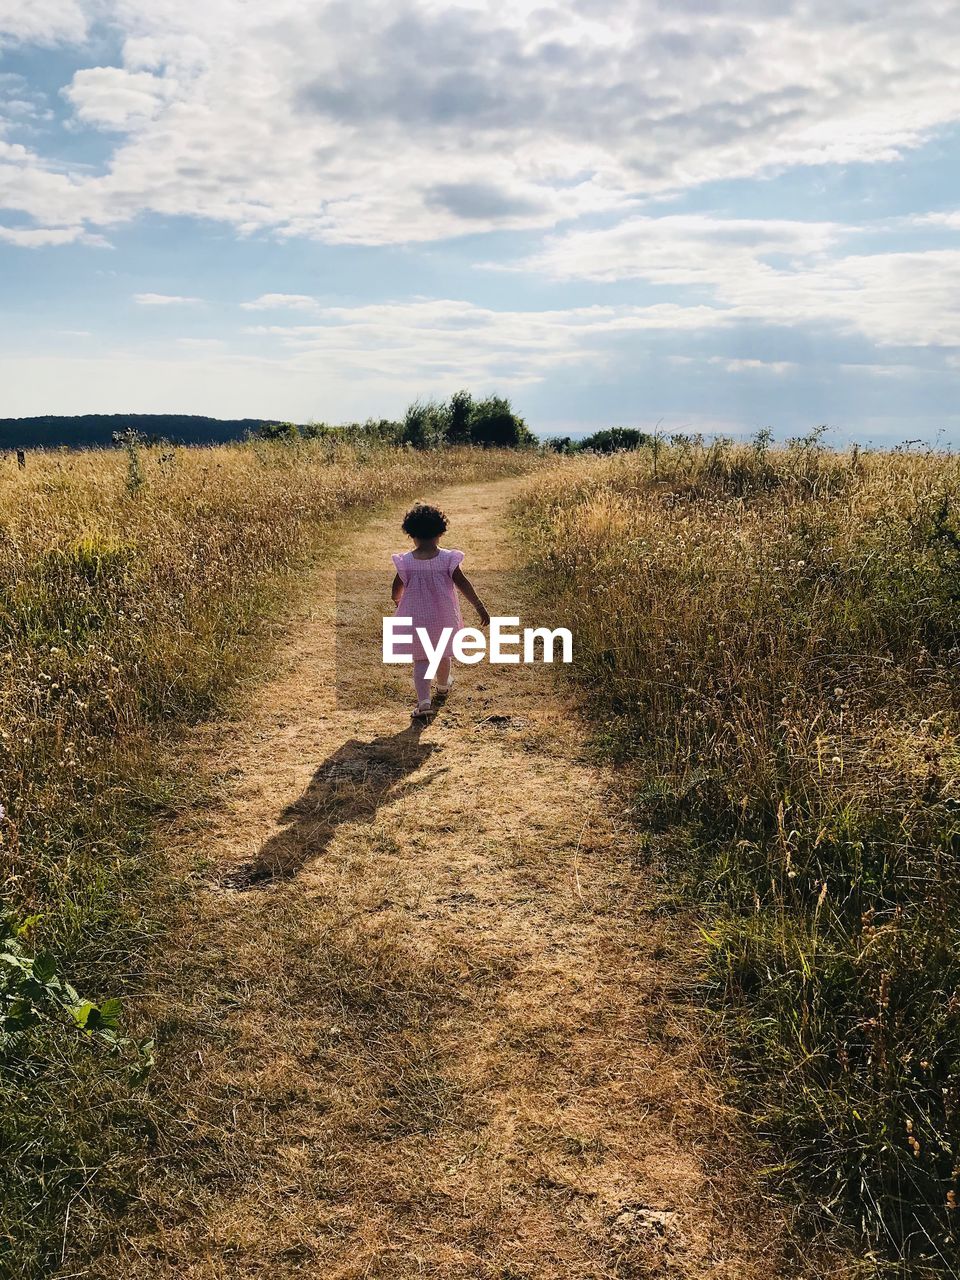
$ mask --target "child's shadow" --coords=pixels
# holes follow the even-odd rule
[[[304,793],[284,809],[278,818],[284,829],[268,839],[252,860],[232,869],[221,881],[228,888],[247,889],[294,877],[309,860],[324,852],[341,823],[371,819],[385,798],[396,799],[405,789],[395,785],[422,765],[437,748],[437,744],[419,742],[426,723],[416,722],[401,732],[367,742],[351,738],[318,767]]]

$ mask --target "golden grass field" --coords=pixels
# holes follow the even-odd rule
[[[516,1280],[747,1280],[955,1276],[960,1084],[958,646],[960,642],[960,463],[943,454],[828,452],[814,438],[774,450],[762,436],[751,447],[680,440],[608,458],[470,449],[423,451],[320,441],[33,455],[0,461],[0,514],[6,553],[0,568],[0,871],[8,914],[0,1060],[0,1276],[180,1280],[302,1276]],[[374,661],[404,505],[415,496],[440,500],[493,611],[572,627],[573,671],[464,668],[449,701],[428,728],[411,730],[405,679]],[[335,571],[357,587],[335,611]]]

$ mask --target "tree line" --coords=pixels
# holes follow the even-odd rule
[[[456,445],[473,445],[489,447],[520,447],[536,445],[536,438],[505,397],[493,395],[476,399],[469,391],[460,390],[445,401],[429,400],[410,403],[401,419],[371,418],[362,423],[332,425],[321,422],[299,425],[291,423],[263,424],[257,434],[264,438],[278,440],[315,439],[319,438],[364,439],[422,449]]]

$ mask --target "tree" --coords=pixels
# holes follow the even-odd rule
[[[521,417],[515,414],[509,401],[505,397],[491,396],[481,400],[474,400],[470,392],[462,390],[455,393],[447,403],[432,401],[415,401],[407,408],[402,427],[402,441],[418,448],[436,448],[448,444],[474,444],[483,446],[516,447],[531,445],[536,441]]]
[[[474,404],[471,392],[464,390],[460,390],[451,397],[447,410],[447,420],[446,439],[449,444],[460,444],[471,443],[471,425],[474,409]]]
[[[300,430],[294,423],[268,423],[264,422],[258,429],[256,434],[266,440],[290,443],[300,440]]]
[[[491,396],[473,403],[470,419],[470,438],[473,443],[487,446],[516,447],[535,443],[535,439],[522,418],[515,414],[508,399],[498,396]]]
[[[652,443],[652,436],[633,428],[616,427],[601,430],[581,440],[581,448],[601,453],[610,453],[627,450],[634,450],[644,445]]]
[[[434,401],[414,401],[406,410],[403,427],[403,441],[421,449],[437,448],[446,443],[447,411],[443,406]]]

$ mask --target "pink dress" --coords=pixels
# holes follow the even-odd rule
[[[392,555],[392,559],[403,584],[402,596],[395,617],[410,619],[413,632],[412,653],[414,660],[425,660],[428,656],[416,634],[416,628],[424,628],[433,646],[438,643],[443,628],[451,627],[454,633],[463,628],[458,592],[451,576],[464,558],[464,553],[458,550],[440,549],[437,555],[429,559],[418,559],[410,552]],[[443,649],[443,656],[449,655],[451,636]]]

